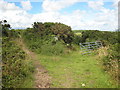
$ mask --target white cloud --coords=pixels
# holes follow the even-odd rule
[[[18,10],[20,8],[18,7],[13,3],[8,3],[2,0],[0,0],[0,11],[3,12],[7,11],[8,10]]]
[[[21,28],[19,27],[24,28],[25,28],[31,25],[32,23],[30,20],[30,19],[32,15],[28,14],[24,9],[20,8],[13,3],[9,3],[2,0],[0,0],[0,7],[1,5],[0,10],[0,20],[2,20],[6,19],[8,22],[9,24],[10,22],[11,27],[14,28]]]
[[[31,10],[32,7],[30,1],[29,0],[27,1],[21,1],[22,8],[25,10]]]
[[[91,10],[91,12],[79,10],[79,9],[74,11],[71,13],[60,13],[59,10],[60,10],[74,4],[75,3],[81,1],[79,0],[55,0],[57,1],[53,0],[52,1],[51,3],[50,0],[44,0],[42,5],[43,9],[43,12],[36,14],[34,14],[32,15],[27,12],[27,10],[30,10],[32,6],[30,5],[32,4],[28,4],[28,7],[23,6],[23,8],[20,8],[13,3],[9,3],[2,0],[0,0],[0,20],[6,19],[8,22],[9,23],[11,24],[12,28],[21,28],[32,27],[30,26],[34,23],[32,22],[60,22],[71,26],[73,30],[80,29],[86,29],[97,30],[95,29],[102,30],[115,30],[117,27],[117,22],[118,20],[117,15],[118,13],[116,9],[113,10],[104,8],[103,6],[104,4],[102,0],[98,1],[88,1],[88,3],[89,7],[93,9],[98,11],[98,13],[96,13]],[[25,5],[24,3],[23,5]]]
[[[16,10],[18,11],[7,11],[2,14],[2,20],[6,19],[8,22],[9,23],[11,24],[12,28],[21,28],[19,27],[25,28],[31,25],[32,24],[30,19],[32,15],[29,15],[26,11],[20,10]]]
[[[107,9],[103,6],[104,4],[103,0],[99,0],[101,1],[90,1],[88,2],[88,6],[93,9],[99,11],[98,13],[94,13],[94,21],[93,19],[94,23],[93,21],[93,26],[95,26],[95,28],[99,28],[98,27],[102,30],[115,30],[118,26],[118,14],[117,10],[118,12],[117,8],[113,9],[114,10],[110,9]]]
[[[56,12],[45,12],[41,13],[33,15],[32,20],[33,21],[47,22],[57,22],[58,20],[59,15],[60,17],[60,13]]]
[[[44,0],[42,6],[45,12],[46,11],[57,11],[61,10],[61,9],[69,6],[81,0]]]
[[[102,1],[104,0],[100,0],[98,1],[88,1],[88,5],[90,8],[98,10],[103,9],[104,2]]]

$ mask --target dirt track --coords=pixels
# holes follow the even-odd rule
[[[25,52],[26,52],[27,55],[30,60],[33,60],[34,63],[33,63],[35,67],[35,72],[34,76],[35,80],[35,86],[32,88],[50,88],[50,80],[51,78],[48,74],[47,70],[45,70],[45,69],[42,65],[41,66],[36,54],[28,49],[24,43],[25,42],[21,39],[17,39],[16,42],[23,50]]]

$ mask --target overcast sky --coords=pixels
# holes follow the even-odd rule
[[[98,30],[113,31],[118,28],[118,1],[120,0],[0,0],[0,20],[4,20],[5,19],[7,20],[10,25],[11,23],[12,28],[24,28],[31,27],[34,21],[35,22],[60,22],[65,24],[71,26],[73,30],[82,30]]]

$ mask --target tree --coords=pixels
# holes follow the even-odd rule
[[[41,36],[44,36],[52,34],[56,36],[57,37],[59,37],[57,38],[62,40],[67,44],[71,44],[71,43],[73,39],[74,34],[73,33],[70,26],[64,25],[66,24],[59,23],[45,22],[46,23],[38,22],[34,22],[33,27],[33,32],[36,33]]]
[[[0,25],[2,26],[2,34],[3,36],[7,36],[8,38],[9,32],[8,30],[11,28],[10,24],[7,24],[7,20],[2,20],[4,21],[0,21]]]
[[[63,40],[65,43],[70,44],[71,44],[71,43],[73,39],[74,34],[73,33],[71,29],[71,27],[61,23],[54,23],[56,24],[52,26],[51,29],[52,33],[58,37],[58,38]]]

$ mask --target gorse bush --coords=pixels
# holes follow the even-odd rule
[[[9,30],[10,26],[9,24],[4,24],[0,23],[1,26],[2,24],[2,87],[5,88],[17,88],[21,87],[21,86],[24,82],[25,80],[29,75],[34,70],[31,62],[28,60],[27,59],[26,53],[16,44],[14,40],[16,39],[14,38],[18,38],[22,36],[21,35],[22,31],[18,30],[20,31],[13,30]]]
[[[107,52],[108,52],[107,56],[105,56],[103,60],[104,62],[103,63],[105,66],[105,70],[107,70],[113,78],[117,80],[117,82],[119,77],[120,79],[120,76],[118,74],[118,67],[120,60],[119,52],[118,45],[120,44],[117,43],[113,45],[110,45],[110,46]]]
[[[20,87],[20,86],[23,82],[25,78],[29,75],[29,73],[33,71],[33,68],[29,62],[26,62],[26,56],[25,52],[20,49],[11,39],[7,37],[3,37],[2,42],[2,60],[3,64],[2,71],[2,79],[3,87],[8,88],[14,87],[12,88]]]
[[[60,39],[64,41],[64,43],[71,44],[72,43],[74,34],[73,33],[71,29],[71,27],[61,23],[54,23],[48,22],[44,23],[40,22],[34,22],[32,30],[33,28],[33,31],[32,32],[37,34],[35,35],[40,35],[38,36],[43,37],[46,35],[51,35],[49,34],[55,35]]]
[[[50,55],[59,55],[63,53],[65,48],[63,44],[70,44],[70,46],[71,46],[73,34],[73,32],[72,32],[70,27],[66,25],[59,23],[44,23],[36,22],[33,24],[33,28],[29,28],[25,31],[23,35],[24,39],[24,40],[29,48],[30,49],[35,52],[38,53]],[[57,38],[57,40],[54,39]]]
[[[108,58],[112,59],[116,59],[119,60],[120,59],[119,50],[120,50],[119,47],[120,44],[118,43],[115,44],[110,46],[110,48],[108,52]]]

